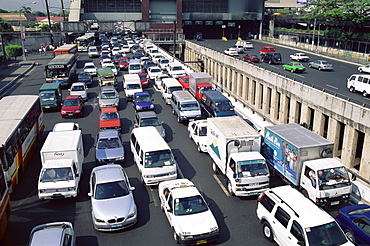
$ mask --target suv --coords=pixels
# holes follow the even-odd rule
[[[280,245],[303,245],[307,246],[322,245],[353,245],[347,238],[333,217],[319,207],[303,195],[297,190],[288,185],[270,189],[260,195],[258,199],[257,210],[257,216],[260,220],[262,225],[262,230],[265,238],[270,241],[274,241]]]
[[[154,126],[160,135],[164,138],[165,138],[165,130],[163,126],[163,123],[165,122],[159,122],[159,120],[155,112],[153,111],[145,111],[143,112],[137,112],[135,115],[135,127],[143,127]]]
[[[261,61],[264,62],[271,64],[280,64],[282,62],[282,58],[280,53],[270,52],[271,53],[262,54],[262,56]]]

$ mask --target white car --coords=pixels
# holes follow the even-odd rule
[[[121,50],[125,53],[131,53],[130,46],[126,45],[123,45],[121,48]]]
[[[118,47],[113,47],[112,52],[111,50],[112,56],[114,56],[120,52],[122,50]]]
[[[370,73],[370,65],[364,65],[366,66],[362,66],[358,67],[358,71],[362,73]]]
[[[154,67],[149,67],[147,71],[148,77],[150,80],[154,80],[159,74],[162,74],[162,70],[157,66],[152,66]]]
[[[72,223],[65,221],[63,222],[53,222],[39,225],[34,227],[31,232],[29,237],[28,246],[52,245],[63,245],[76,246],[76,237],[74,229]]]
[[[240,45],[235,45],[231,47],[234,48],[239,52],[237,53],[244,53],[244,46]]]
[[[154,81],[154,86],[155,86],[157,90],[161,90],[162,86],[161,87],[162,79],[166,78],[170,78],[168,74],[160,73],[162,74],[157,75],[157,76]]]
[[[93,62],[86,62],[84,65],[83,71],[86,73],[88,73],[92,76],[96,76],[97,74],[97,68]]]
[[[103,59],[103,60],[101,64],[102,68],[106,67],[108,65],[114,65],[113,61],[110,59]]]
[[[159,66],[162,70],[166,70],[167,67],[170,62],[167,58],[161,58],[160,60],[159,58],[158,64]]]
[[[110,51],[106,50],[102,50],[104,51],[101,51],[100,55],[103,56],[107,56],[111,57],[111,55]]]
[[[158,186],[158,190],[161,207],[174,231],[173,234],[176,243],[183,244],[205,244],[217,239],[219,232],[219,228],[216,220],[203,197],[192,182],[187,179],[176,179],[174,180],[161,182]]]
[[[144,56],[140,58],[140,62],[141,66],[144,66],[145,62],[150,60],[150,58],[146,56]]]
[[[108,231],[120,230],[134,225],[137,221],[137,209],[132,192],[135,188],[130,185],[127,175],[123,169],[119,164],[110,164],[96,167],[92,170],[89,183],[90,191],[87,195],[91,197],[92,218],[95,230]]]
[[[55,132],[63,131],[67,131],[80,130],[79,124],[78,123],[70,122],[64,122],[62,123],[56,123],[54,126],[52,131]]]
[[[181,64],[177,63],[169,63],[166,69],[167,69],[168,73],[171,77],[176,79],[182,76],[186,75],[186,73],[184,69]]]
[[[67,89],[70,91],[70,95],[77,95],[81,96],[82,99],[86,101],[88,100],[88,92],[87,94],[88,89],[85,83],[80,82],[76,82],[71,85],[70,89]]]
[[[190,121],[188,125],[189,138],[193,140],[197,146],[198,151],[201,152],[207,152],[207,120],[198,120],[194,121]]]
[[[109,68],[111,68],[113,72],[115,75],[116,77],[118,74],[118,70],[114,64],[112,63],[110,64],[105,64],[104,67]]]
[[[291,55],[290,56],[290,60],[293,60],[301,62],[301,61],[305,62],[309,61],[309,56],[308,56],[304,53],[295,53]]]
[[[225,50],[224,51],[225,54],[232,56],[237,56],[238,54],[238,50],[235,48],[231,47]]]
[[[162,55],[158,53],[159,54],[156,54],[151,57],[152,61],[158,64],[160,59],[164,59],[165,57]]]

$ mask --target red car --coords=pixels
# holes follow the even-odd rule
[[[115,129],[119,131],[121,130],[121,124],[119,115],[116,107],[107,107],[105,108],[101,108],[100,114],[99,117],[99,129],[102,130],[111,129]]]
[[[262,47],[259,51],[260,51],[260,55],[272,52],[276,52],[276,48],[275,47],[265,46],[266,47]]]
[[[147,88],[149,84],[148,80],[147,73],[142,72],[144,73],[138,73],[142,87],[145,88]]]
[[[84,105],[84,100],[78,95],[69,95],[71,96],[67,96],[63,103],[63,105],[61,109],[61,116],[64,117],[81,117]]]
[[[189,75],[185,75],[183,76],[182,76],[179,78],[178,79],[179,82],[182,86],[184,90],[189,90],[189,80],[190,76]]]
[[[246,61],[248,61],[257,63],[260,62],[260,59],[257,55],[253,54],[246,54],[243,56],[243,60]]]
[[[124,57],[120,58],[120,59],[118,63],[118,66],[120,70],[128,70],[129,63],[129,59],[127,57]]]

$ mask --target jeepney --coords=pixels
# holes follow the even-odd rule
[[[115,76],[114,73],[111,68],[98,68],[97,71],[98,79],[100,87],[101,86],[113,86],[117,87],[117,81]]]

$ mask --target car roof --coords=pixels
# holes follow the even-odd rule
[[[157,114],[153,111],[145,111],[141,112],[137,112],[138,117],[141,118],[150,118],[157,117]]]
[[[151,95],[147,92],[145,91],[141,92],[138,92],[134,93],[134,96],[140,96],[149,95],[149,96]]]
[[[119,139],[119,134],[117,130],[112,129],[108,129],[104,131],[101,131],[98,133],[99,137],[97,138],[114,138],[118,137]]]
[[[87,62],[83,65],[85,66],[90,65],[94,65],[94,66],[96,65],[92,62]]]
[[[80,82],[76,82],[72,83],[71,87],[76,86],[86,85],[84,84],[86,83]]]
[[[124,171],[120,165],[116,164],[113,164],[109,165],[105,165],[97,167],[95,167],[92,171],[94,174],[95,172],[96,179],[96,183],[105,183],[113,181],[121,180],[125,180],[125,178],[123,174]]]
[[[108,87],[102,87],[101,92],[102,93],[115,91],[115,88],[110,86],[106,86]]]
[[[100,109],[101,113],[117,112],[118,112],[116,107],[105,107]]]
[[[72,227],[71,223],[69,222],[52,222],[54,223],[50,223],[39,225],[33,228],[29,244],[31,246],[55,245],[59,245],[63,239],[64,231],[66,227]],[[56,244],[53,243],[58,243]]]
[[[65,100],[72,99],[77,99],[81,97],[80,95],[68,95],[65,99]]]

